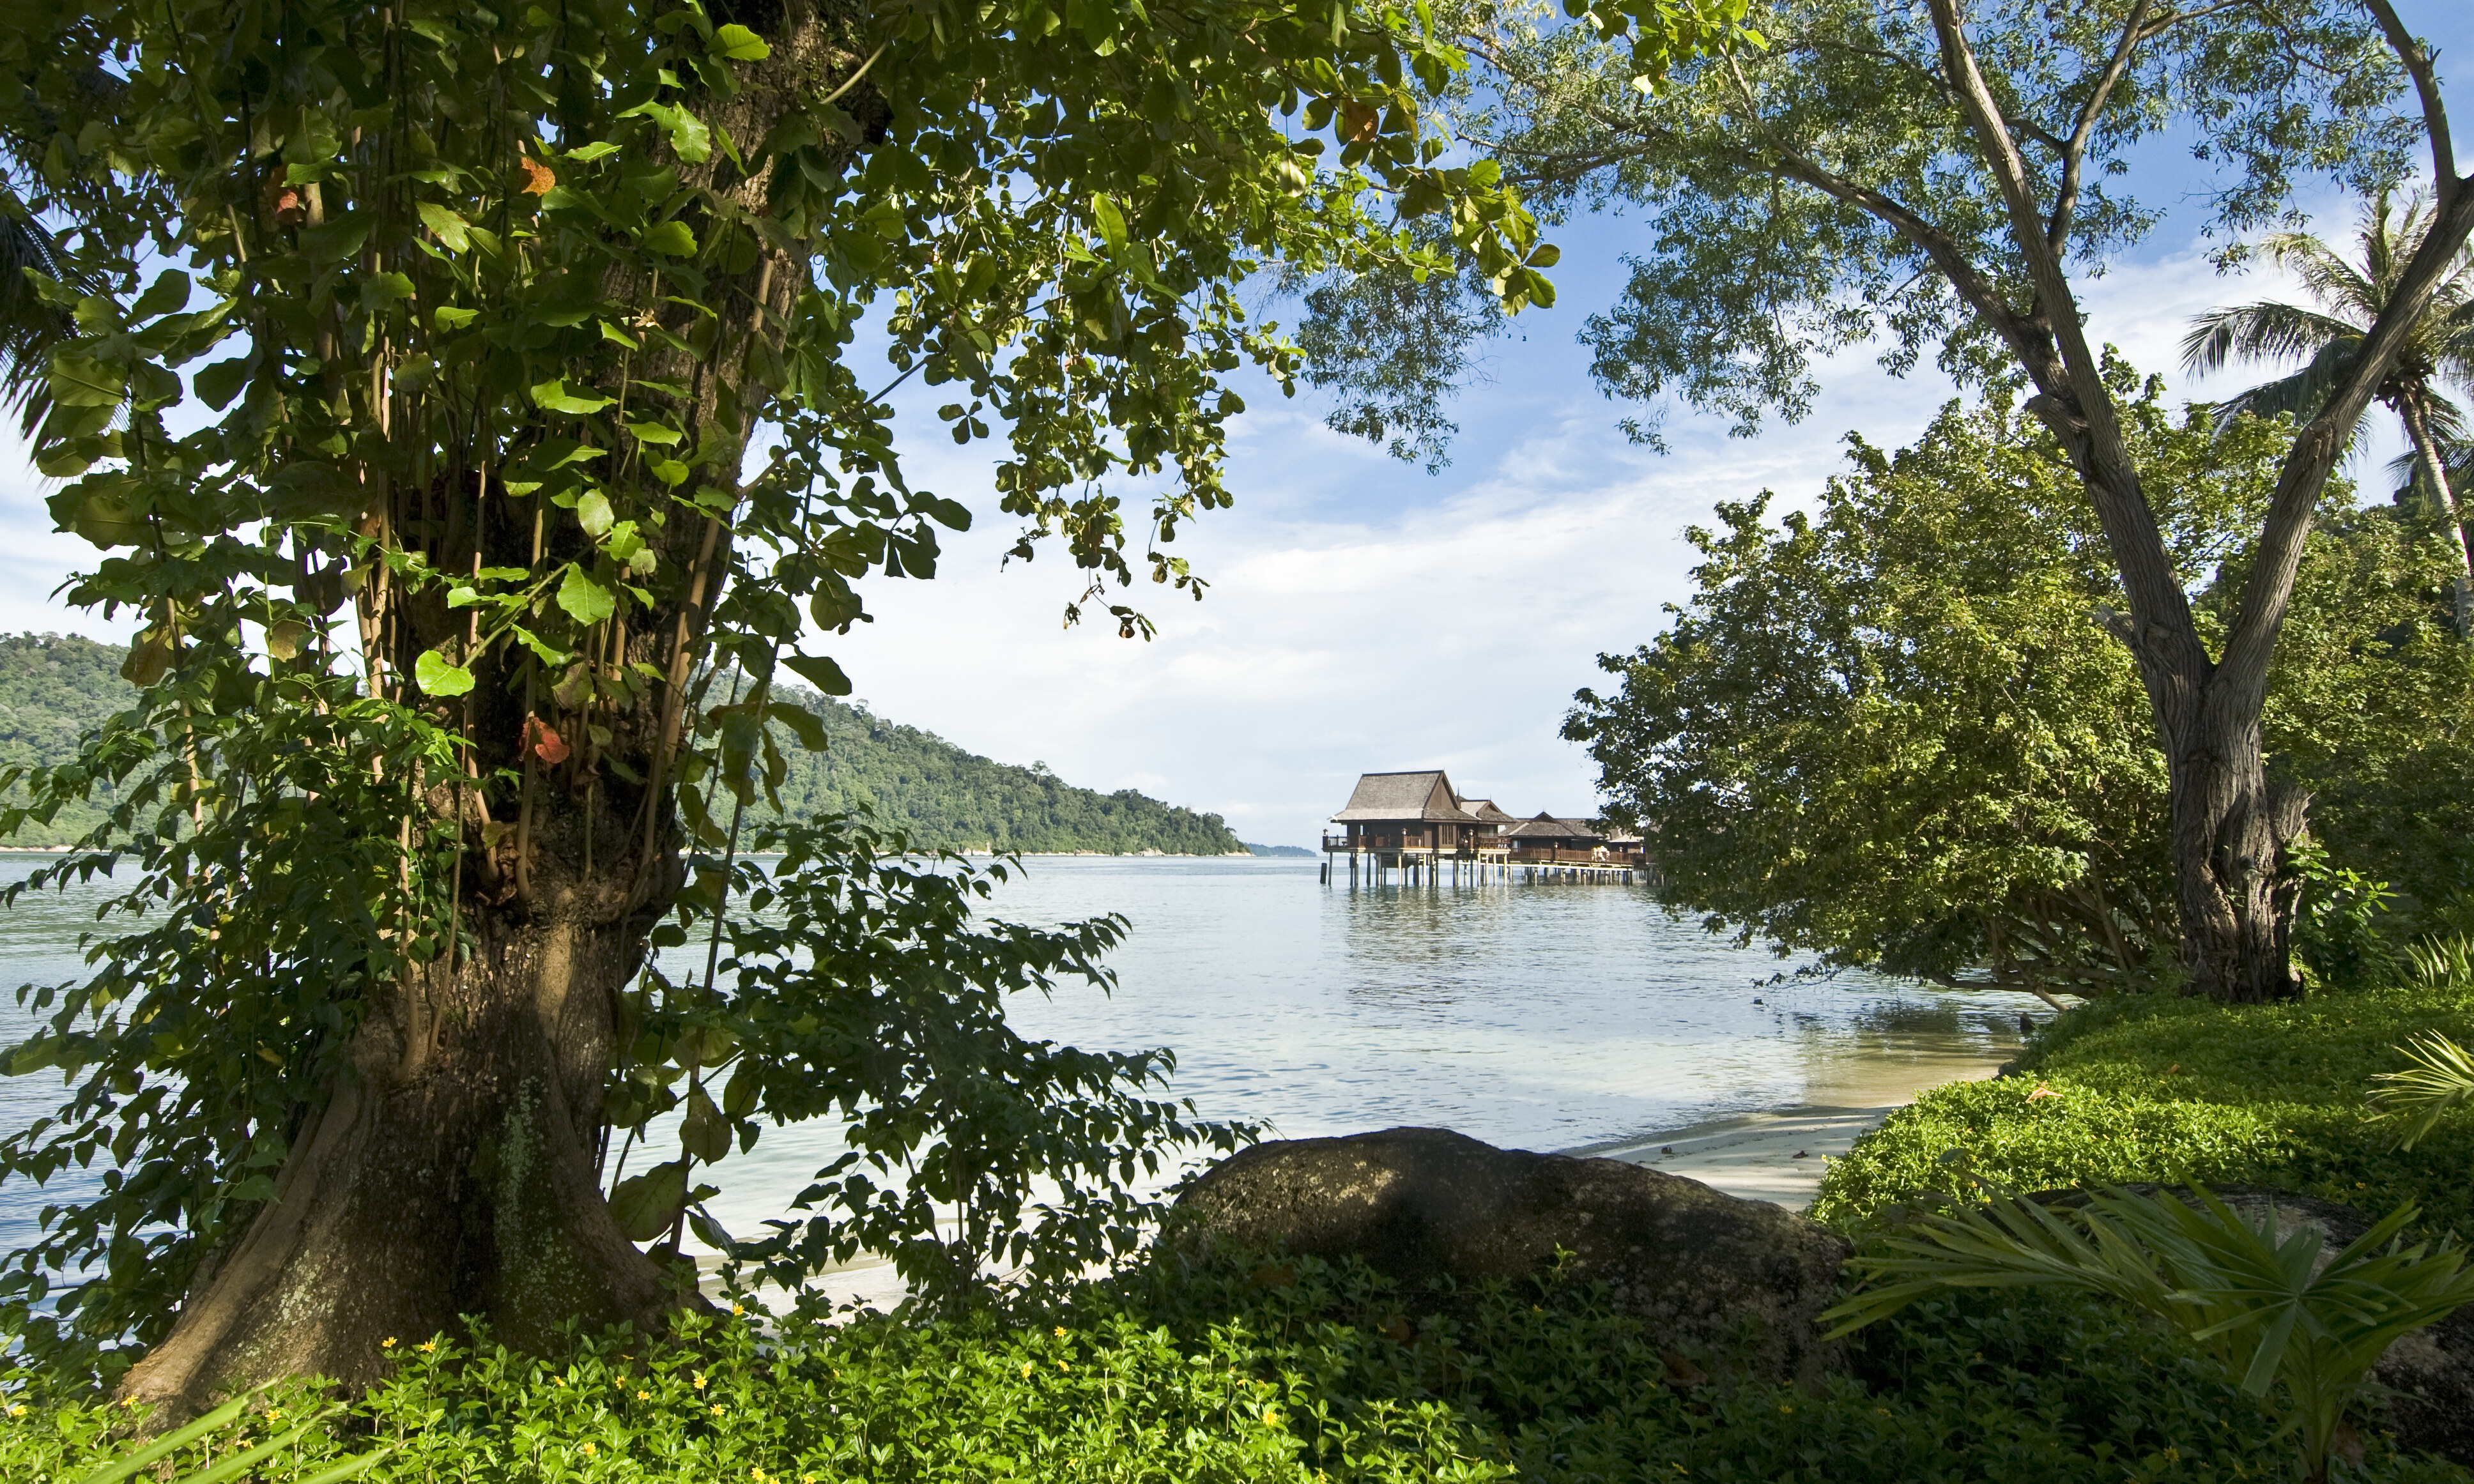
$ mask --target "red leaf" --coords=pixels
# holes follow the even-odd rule
[[[524,750],[547,766],[555,766],[566,761],[570,754],[570,748],[555,730],[536,718],[530,718],[526,721]]]

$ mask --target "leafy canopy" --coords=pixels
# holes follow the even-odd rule
[[[1438,21],[1479,63],[1449,78],[1443,108],[1460,137],[1497,159],[1545,221],[1616,210],[1635,221],[1622,290],[1583,328],[1594,379],[1610,396],[1653,405],[1624,425],[1641,442],[1660,443],[1660,401],[1670,395],[1752,435],[1772,412],[1797,422],[1813,407],[1816,360],[1878,343],[1881,365],[1899,375],[1928,358],[1968,386],[2010,361],[2044,305],[1991,166],[1962,111],[1926,0],[1861,7],[1793,0],[1749,7],[1744,23],[1763,43],[1684,61],[1657,86],[1637,86],[1629,61],[1588,27],[1558,25],[1546,5],[1471,1],[1443,9]],[[2170,137],[2187,138],[2197,169],[2172,194],[2196,193],[2224,262],[2242,258],[2242,234],[2294,221],[2292,192],[2314,174],[2367,193],[2406,173],[2416,127],[2391,109],[2404,79],[2371,17],[2353,6],[2163,7],[2133,0],[2072,6],[1999,0],[1966,7],[1966,32],[2013,131],[2064,268],[2092,274],[2152,231],[2168,203],[2133,193],[2129,160]],[[1435,391],[1467,376],[1476,342],[1504,324],[1484,297],[1391,273],[1326,290],[1304,335],[1321,350],[1316,376],[1345,397],[1335,426],[1391,433],[1396,453],[1434,453],[1451,430]]]

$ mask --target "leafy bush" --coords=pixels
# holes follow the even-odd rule
[[[1959,1168],[2014,1190],[2140,1181],[2244,1181],[2277,1185],[2381,1213],[2410,1200],[2423,1207],[2427,1229],[2474,1233],[2474,1193],[2462,1177],[2474,1164],[2474,1113],[2450,1113],[2412,1152],[2393,1149],[2397,1129],[2374,1118],[2365,1102],[2373,1077],[2407,1064],[2396,1048],[2419,1033],[2437,1031],[2463,1039],[2474,1023],[2474,981],[2336,993],[2269,1006],[2228,1006],[2176,996],[2135,996],[2076,1008],[2048,1025],[2010,1077],[1934,1089],[1863,1138],[1828,1171],[1813,1214],[1832,1223],[1863,1219],[1915,1192],[1952,1189]]]
[[[1926,1481],[2000,1478],[2209,1481],[2277,1476],[2287,1456],[2260,1407],[2162,1336],[2091,1303],[2040,1298],[1993,1305],[1976,1294],[1928,1302],[1858,1337],[1849,1372],[1813,1390],[1706,1382],[1590,1293],[1490,1291],[1456,1307],[1457,1318],[1409,1324],[1396,1291],[1370,1274],[1298,1261],[1273,1268],[1242,1262],[1184,1273],[1164,1262],[1074,1293],[1059,1305],[918,1323],[870,1315],[831,1329],[791,1321],[772,1342],[738,1321],[696,1322],[667,1344],[613,1331],[546,1361],[477,1344],[398,1344],[394,1378],[260,1473],[266,1484],[302,1484],[348,1454],[392,1445],[366,1477],[388,1484],[530,1484],[534,1481],[789,1484],[1008,1479],[1276,1480],[1317,1484],[1619,1479]],[[118,1413],[86,1399],[28,1396],[0,1429],[0,1476],[26,1484],[69,1484],[105,1455]],[[2375,1451],[2358,1477],[2392,1481],[2463,1480],[2458,1470]],[[277,1397],[268,1411],[302,1407],[312,1398]]]

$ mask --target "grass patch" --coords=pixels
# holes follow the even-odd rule
[[[2405,1065],[2393,1048],[2417,1032],[2436,1029],[2462,1040],[2474,1036],[2474,991],[2459,988],[2394,988],[2321,994],[2298,1003],[2237,1008],[2173,996],[2138,996],[2083,1006],[2054,1019],[2037,1037],[2009,1077],[1933,1089],[1862,1138],[1828,1170],[1812,1214],[1833,1224],[1859,1223],[1915,1193],[1954,1188],[1966,1172],[2017,1190],[2126,1181],[2241,1181],[2278,1185],[2381,1214],[2409,1199],[2422,1207],[2426,1230],[2474,1235],[2474,1109],[2451,1114],[2410,1154],[2393,1150],[2395,1125],[2373,1120],[2365,1106],[2372,1075]]]
[[[654,1346],[619,1332],[579,1342],[556,1361],[518,1356],[482,1345],[401,1346],[396,1377],[259,1475],[263,1484],[297,1484],[344,1454],[382,1442],[396,1448],[368,1477],[391,1484],[836,1484],[1017,1479],[1382,1484],[1669,1479],[1878,1484],[1995,1479],[2208,1481],[2285,1477],[2290,1451],[2258,1407],[2162,1336],[2092,1304],[1955,1294],[1864,1333],[1847,1373],[1813,1392],[1771,1386],[1673,1385],[1667,1357],[1593,1293],[1493,1290],[1447,1320],[1407,1326],[1395,1289],[1371,1274],[1294,1262],[1266,1289],[1244,1264],[1194,1275],[1153,1271],[1081,1291],[1062,1306],[918,1324],[877,1318],[767,1346],[745,1324],[705,1324],[679,1342]],[[122,1414],[76,1398],[26,1398],[27,1410],[0,1424],[0,1477],[28,1484],[70,1484],[106,1454]],[[2376,1450],[2359,1478],[2434,1484],[2465,1476],[2445,1466]],[[292,1395],[266,1405],[297,1410],[310,1399]],[[262,1437],[279,1420],[248,1421]]]

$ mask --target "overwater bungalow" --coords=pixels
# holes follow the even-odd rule
[[[1516,871],[1529,877],[1632,881],[1649,868],[1639,836],[1619,836],[1594,821],[1540,815],[1524,820],[1499,808],[1492,799],[1467,797],[1456,790],[1443,769],[1362,774],[1346,805],[1330,818],[1342,831],[1323,835],[1325,883],[1336,880],[1339,856],[1346,855],[1350,881],[1383,882],[1395,870],[1404,884],[1441,884],[1447,870],[1451,881],[1509,880]]]

